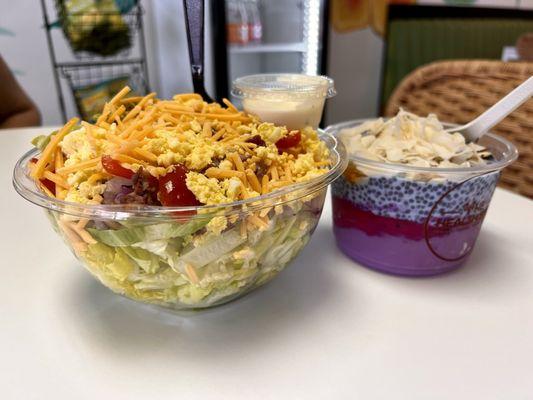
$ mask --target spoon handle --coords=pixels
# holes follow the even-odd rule
[[[187,31],[188,42],[192,79],[194,92],[201,94],[205,91],[204,86],[204,4],[204,0],[183,0]]]
[[[460,130],[467,131],[470,140],[474,141],[480,137],[498,123],[511,113],[533,95],[533,76],[532,76],[524,82],[483,113],[475,119],[466,125]]]

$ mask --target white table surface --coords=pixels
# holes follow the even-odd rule
[[[533,391],[533,202],[503,190],[497,190],[472,257],[464,268],[444,276],[420,279],[400,278],[377,273],[354,264],[336,248],[332,234],[329,202],[312,240],[293,265],[270,284],[240,300],[207,312],[186,317],[138,304],[115,295],[98,283],[80,266],[52,230],[42,211],[18,196],[11,186],[11,170],[17,158],[29,148],[28,140],[39,131],[20,130],[0,133],[1,242],[0,309],[0,398],[5,399],[408,399],[531,399]]]

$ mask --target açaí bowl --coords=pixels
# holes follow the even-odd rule
[[[42,193],[30,178],[27,166],[30,159],[39,155],[37,150],[28,151],[16,164],[13,181],[17,192],[27,200],[45,209],[55,230],[90,273],[111,290],[134,300],[177,309],[199,309],[219,305],[237,298],[266,283],[278,274],[306,245],[316,226],[321,214],[328,185],[342,173],[347,163],[344,147],[329,134],[323,133],[319,136],[330,151],[332,166],[327,173],[306,182],[295,184],[256,198],[215,206],[185,207],[167,207],[115,205],[86,205],[58,200]],[[218,235],[205,235],[205,224],[218,215],[228,218],[228,226]]]
[[[360,157],[354,154],[348,154],[349,164],[342,176],[332,185],[332,201],[334,232],[338,246],[344,253],[357,262],[373,269],[392,274],[408,276],[428,276],[447,272],[459,267],[466,261],[474,246],[502,169],[516,160],[518,154],[515,145],[498,136],[490,133],[483,136],[479,143],[491,151],[494,159],[485,165],[468,168],[427,168],[380,162]],[[337,137],[345,129],[356,127],[366,120],[353,120],[328,127],[326,131]]]

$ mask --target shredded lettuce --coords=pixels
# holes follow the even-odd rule
[[[40,135],[32,139],[31,144],[35,147],[41,151],[43,151],[49,143],[51,139],[51,137],[57,133],[57,131],[55,131],[48,135]]]
[[[174,304],[180,307],[205,307],[228,300],[269,281],[293,259],[307,242],[318,219],[318,214],[299,207],[297,212],[288,207],[283,215],[274,215],[267,229],[248,231],[247,235],[241,235],[239,224],[230,226],[221,234],[211,233],[203,229],[209,221],[208,217],[193,219],[186,223],[170,222],[146,225],[129,221],[122,229],[88,229],[98,243],[89,245],[84,257],[90,269],[110,288],[138,300],[160,304]]]
[[[237,247],[247,239],[241,236],[236,228],[234,228],[218,236],[213,235],[201,245],[181,256],[178,260],[178,267],[183,273],[183,266],[186,262],[196,268],[200,268],[211,262],[215,261]]]
[[[87,229],[96,240],[113,247],[122,247],[131,246],[143,242],[151,242],[161,240],[167,240],[178,237],[183,237],[194,233],[203,228],[209,222],[209,218],[196,218],[186,223],[165,223],[112,230]]]
[[[160,268],[159,257],[154,254],[140,248],[130,247],[121,247],[120,249],[135,262],[141,269],[147,273],[155,273]]]

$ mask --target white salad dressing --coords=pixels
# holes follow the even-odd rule
[[[256,116],[263,121],[273,123],[277,125],[286,126],[289,130],[302,129],[306,127],[317,128],[321,119],[326,98],[332,97],[336,93],[333,87],[333,81],[329,78],[322,76],[313,76],[294,74],[264,74],[241,77],[234,82],[233,94],[242,99],[242,104],[245,111]]]
[[[246,112],[256,115],[263,121],[270,122],[282,126],[286,126],[289,130],[300,129],[309,126],[316,130],[321,118],[325,100],[324,98],[291,99],[282,97],[282,98],[263,99],[259,98],[243,99],[243,107]]]

